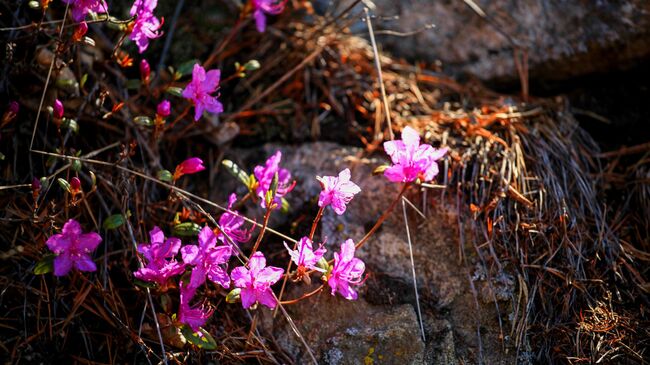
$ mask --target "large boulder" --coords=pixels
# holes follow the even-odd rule
[[[480,16],[462,0],[373,0],[377,7],[376,30],[387,29],[399,32],[409,32],[420,29],[429,24],[435,24],[434,28],[406,36],[379,35],[378,39],[385,49],[400,57],[432,62],[441,60],[444,72],[455,74],[463,73],[473,75],[483,80],[498,81],[509,81],[518,80],[513,55],[513,45],[527,51],[531,77],[557,80],[590,73],[625,68],[636,64],[650,56],[650,2],[645,0],[559,1],[535,0],[472,0],[486,15],[486,19]],[[364,33],[365,24],[359,23],[355,29],[357,33]],[[339,4],[342,9],[350,0]]]

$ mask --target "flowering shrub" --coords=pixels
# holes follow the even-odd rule
[[[282,151],[276,151],[249,174],[228,160],[223,163],[249,191],[239,198],[234,191],[228,195],[227,208],[217,218],[204,211],[192,211],[186,206],[173,218],[171,231],[166,235],[163,229],[142,217],[139,211],[132,220],[129,212],[112,215],[103,222],[103,231],[114,230],[128,223],[139,267],[132,266],[134,284],[145,287],[154,295],[176,329],[210,337],[203,328],[222,301],[214,300],[220,296],[246,310],[254,310],[260,305],[271,309],[300,302],[329,289],[331,294],[350,300],[358,299],[357,291],[365,279],[365,263],[354,254],[381,224],[410,185],[432,180],[438,173],[437,161],[448,151],[421,144],[418,132],[406,126],[400,140],[385,142],[383,147],[393,163],[383,169],[387,180],[404,184],[402,191],[365,237],[344,240],[339,251],[329,255],[325,245],[314,241],[314,235],[325,211],[330,208],[336,215],[343,215],[361,189],[352,179],[352,172],[347,167],[334,176],[313,177],[322,185],[317,202],[319,209],[309,231],[296,241],[285,236],[286,269],[267,265],[267,261],[283,260],[283,256],[269,250],[264,239],[272,214],[280,214],[288,208],[287,197],[297,185],[289,170],[282,166]],[[242,65],[235,63],[235,75],[221,79],[221,69],[210,69],[212,57],[202,64],[195,62],[170,70],[170,77],[163,80],[144,57],[131,73],[137,76],[127,82],[136,100],[119,100],[108,91],[100,91],[93,104],[103,112],[102,121],[118,115],[123,107],[141,114],[123,122],[137,124],[139,133],[129,145],[125,143],[114,166],[151,181],[156,181],[169,190],[168,203],[185,202],[190,193],[177,187],[181,177],[198,173],[206,169],[201,158],[189,157],[175,167],[174,171],[159,170],[155,178],[123,166],[131,161],[139,143],[155,159],[154,151],[159,148],[159,138],[180,123],[187,122],[185,129],[195,126],[187,115],[196,122],[206,112],[217,114],[224,112],[224,106],[219,100],[220,84],[260,68],[259,62],[252,60]],[[61,92],[46,103],[47,121],[54,124],[63,146],[53,156],[65,155],[68,166],[61,169],[73,172],[65,178],[56,179],[65,194],[66,217],[69,209],[86,207],[90,196],[97,191],[97,176],[83,165],[80,151],[65,146],[71,133],[78,133],[79,125],[71,116],[78,101],[66,99],[74,94]],[[162,36],[164,22],[155,15],[158,0],[135,0],[130,8],[129,19],[121,21],[107,14],[101,18],[119,30],[121,37],[112,54],[115,63],[123,68],[132,67],[135,61],[122,47],[122,42],[133,45],[139,53],[145,52],[151,43]],[[90,273],[98,269],[91,255],[103,240],[98,233],[84,233],[76,220],[68,219],[60,232],[49,236],[45,244],[55,256],[51,259],[53,275],[64,276],[74,269]],[[71,42],[61,42],[57,52],[64,53],[66,47],[77,47],[76,42],[93,43],[87,36],[88,24],[84,21],[89,14],[97,22],[96,13],[107,13],[107,4],[102,0],[64,0],[69,6],[72,18],[79,23],[70,26]],[[252,14],[259,32],[265,32],[267,16],[281,14],[287,1],[253,0],[243,11],[244,16]],[[294,299],[283,298],[285,283],[290,282],[316,286]],[[36,207],[49,179],[35,179],[30,185]],[[2,125],[12,122],[20,110],[18,102],[10,102],[2,117]],[[148,242],[137,244],[135,232],[144,232],[152,226]],[[243,213],[247,209],[262,213],[264,219],[259,223]],[[85,75],[76,92],[85,96],[95,92],[83,88],[89,75]],[[111,108],[103,106],[111,97],[116,98]],[[169,95],[175,96],[173,111]],[[168,161],[155,161],[159,165],[167,165]],[[165,209],[159,209],[161,215],[169,212]],[[250,242],[258,228],[256,240]],[[38,267],[39,274],[48,271]],[[69,134],[60,133],[68,128]]]

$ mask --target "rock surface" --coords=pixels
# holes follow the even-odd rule
[[[500,307],[500,316],[490,291],[484,287],[494,287],[495,291],[507,293],[508,280],[489,286],[486,277],[477,271],[472,248],[464,248],[467,263],[460,263],[457,218],[443,203],[446,199],[441,191],[428,191],[426,219],[418,216],[412,208],[407,209],[426,341],[422,341],[416,306],[409,252],[401,205],[357,254],[366,262],[368,278],[363,286],[359,288],[360,298],[355,302],[331,296],[328,290],[308,300],[285,307],[320,362],[330,364],[398,364],[512,363],[511,355],[505,354],[498,318],[507,318],[508,296],[496,296]],[[294,172],[298,183],[296,189],[288,195],[294,214],[306,216],[292,235],[298,237],[308,232],[310,222],[317,209],[316,202],[320,187],[314,175],[333,175],[347,166],[352,172],[352,178],[363,190],[354,198],[344,215],[338,216],[328,209],[323,216],[322,227],[315,236],[325,240],[329,258],[344,239],[351,238],[356,241],[364,235],[397,194],[399,187],[380,176],[372,176],[371,171],[385,160],[360,158],[363,150],[324,142],[316,142],[297,147],[266,145],[261,150],[237,152],[243,166],[253,166],[278,149],[283,151],[283,166]],[[263,321],[267,329],[273,333],[279,344],[295,357],[298,363],[308,362],[308,355],[281,314],[273,320],[267,312]],[[294,285],[284,298],[296,298],[311,289],[303,285]],[[413,190],[407,198],[419,207],[423,206],[423,194]],[[509,329],[510,323],[506,322],[503,329]],[[477,290],[471,290],[470,281]]]
[[[518,79],[513,56],[513,44],[528,52],[531,77],[555,80],[591,73],[626,68],[650,57],[650,2],[644,0],[560,1],[536,0],[472,0],[486,15],[487,19],[481,17],[463,1],[400,0],[375,0],[377,17],[375,28],[407,33],[421,29],[428,24],[435,24],[435,28],[421,31],[414,35],[405,36],[381,35],[377,37],[385,49],[398,56],[427,62],[442,61],[444,72],[453,74],[464,73],[471,74],[483,80],[512,81]],[[365,25],[359,24],[356,33],[366,34]],[[339,8],[344,8],[350,1],[338,3]]]

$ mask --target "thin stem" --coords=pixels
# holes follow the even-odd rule
[[[313,291],[305,294],[302,296],[298,298],[291,300],[284,301],[280,301],[280,304],[285,305],[290,304],[294,304],[298,302],[313,296],[323,290],[324,286],[324,284],[322,284],[322,285]]]
[[[271,207],[267,207],[267,210],[264,217],[264,221],[262,226],[261,231],[254,245],[250,255],[252,257],[253,255],[257,250],[260,244],[263,237],[268,224],[269,219],[273,209]]]
[[[400,192],[393,201],[387,210],[380,216],[375,224],[365,236],[356,244],[355,249],[359,249],[374,233],[382,224],[386,220],[390,214],[394,209],[400,200],[402,196],[410,185],[409,183],[405,183],[402,188]]]
[[[324,207],[320,207],[316,216],[313,221],[309,236],[309,239],[313,241],[313,236],[314,238],[315,231],[319,222],[322,217],[324,211]],[[294,249],[295,251],[295,246]]]
[[[164,132],[171,129],[177,123],[185,117],[189,112],[192,106],[190,105],[188,105],[180,115],[170,124],[162,131]]]

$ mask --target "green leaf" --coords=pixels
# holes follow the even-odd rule
[[[192,59],[192,60],[187,61],[178,66],[177,70],[175,71],[178,73],[182,76],[188,75],[192,73],[194,65],[200,62],[196,59]]]
[[[134,279],[133,281],[135,285],[145,288],[155,288],[156,286],[156,284],[155,283],[143,281],[135,278]]]
[[[123,214],[116,214],[110,216],[104,221],[103,226],[104,230],[112,230],[118,228],[124,224],[126,220]]]
[[[46,274],[53,271],[53,262],[56,255],[52,254],[47,254],[38,262],[34,268],[34,274],[37,275],[41,275]]]
[[[188,237],[192,237],[197,236],[201,229],[201,228],[198,224],[191,222],[186,222],[177,225],[173,227],[172,232],[174,236]]]
[[[173,179],[173,176],[171,172],[167,170],[161,170],[157,172],[157,178],[162,181],[171,183]]]
[[[226,297],[226,302],[229,303],[236,303],[241,301],[241,288],[235,288],[228,293]]]
[[[387,165],[380,165],[373,170],[372,175],[378,175],[383,174],[385,170],[389,168],[389,166]]]
[[[66,180],[62,178],[57,178],[57,181],[61,188],[70,193],[71,192],[71,188],[70,183]]]
[[[136,124],[144,126],[151,126],[154,124],[151,118],[147,116],[136,116],[133,120]]]
[[[139,89],[141,85],[141,81],[138,79],[130,79],[126,81],[125,85],[127,89],[133,90],[137,90]]]
[[[281,197],[281,212],[282,214],[286,214],[289,212],[290,206],[289,202],[283,197],[282,199]]]
[[[184,324],[181,328],[181,332],[182,334],[188,342],[202,349],[209,350],[214,350],[217,348],[217,344],[213,337],[206,331],[201,327],[199,331],[201,335],[195,332],[189,327]]]
[[[80,86],[82,89],[85,85],[88,79],[88,75],[86,72],[82,77],[80,81]]]
[[[82,163],[80,160],[74,159],[76,160],[72,160],[71,165],[72,170],[77,172],[81,171],[82,167]]]
[[[261,66],[258,60],[250,60],[243,66],[246,71],[254,71],[260,68]]]
[[[182,97],[182,93],[183,89],[182,88],[170,86],[165,91],[170,94],[178,97]]]
[[[61,128],[65,129],[69,129],[73,131],[76,135],[79,131],[79,126],[76,120],[69,118],[64,118],[61,124]]]
[[[251,175],[249,177],[249,174],[232,161],[226,159],[222,161],[222,165],[236,178],[243,183],[246,187],[250,188],[252,184]]]

